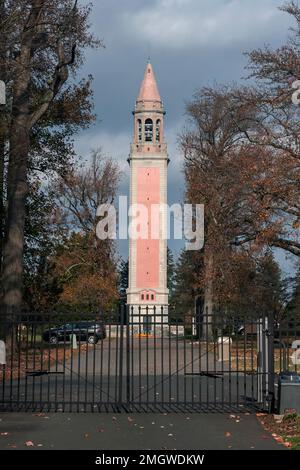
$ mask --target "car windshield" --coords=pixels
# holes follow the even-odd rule
[[[83,329],[88,328],[91,326],[91,323],[87,322],[81,322],[77,324],[77,328]]]
[[[74,326],[76,325],[74,325],[70,323],[67,324],[63,325],[62,325],[58,328],[61,329],[66,330],[70,330],[76,327]]]

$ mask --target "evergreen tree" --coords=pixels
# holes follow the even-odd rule
[[[173,293],[174,295],[175,279],[175,267],[174,256],[170,248],[168,246],[167,251],[167,287],[169,290],[169,299],[172,299]]]
[[[24,308],[31,313],[36,312],[51,311],[57,302],[62,291],[60,285],[58,276],[55,273],[55,266],[52,260],[58,249],[64,242],[65,230],[57,222],[55,218],[56,208],[54,199],[47,194],[45,189],[38,183],[32,183],[26,205],[25,241],[24,260]]]
[[[122,260],[120,264],[119,271],[119,289],[120,299],[122,300],[126,300],[126,291],[128,287],[129,277],[129,264],[128,260]]]
[[[264,314],[272,314],[276,317],[279,316],[283,309],[285,297],[285,288],[282,280],[280,267],[274,257],[273,252],[268,252],[260,261],[258,268],[257,278],[258,288],[258,307],[262,310]]]
[[[182,250],[175,267],[174,282],[174,287],[171,299],[171,310],[177,315],[185,315],[194,312],[196,297],[202,293],[199,281],[201,277],[203,268],[203,256],[202,252],[196,251],[188,251]]]
[[[294,279],[293,288],[291,299],[288,304],[285,312],[288,318],[293,319],[300,319],[300,267],[299,267],[295,277]]]

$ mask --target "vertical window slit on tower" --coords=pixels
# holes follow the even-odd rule
[[[141,119],[138,119],[137,124],[138,122],[138,142],[142,142],[142,123]]]
[[[160,142],[160,132],[161,122],[159,118],[156,122],[156,141],[157,143]]]
[[[153,123],[152,119],[149,118],[145,120],[145,141],[148,142],[152,142],[153,140]]]

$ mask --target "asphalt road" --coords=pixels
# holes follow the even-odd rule
[[[78,354],[78,350],[63,363],[59,362],[52,366],[48,374],[30,374],[23,378],[5,384],[4,390],[6,403],[17,401],[29,412],[14,413],[10,412],[0,414],[0,449],[194,449],[198,450],[221,449],[283,449],[271,436],[262,429],[255,415],[248,412],[246,397],[256,397],[256,376],[228,371],[228,364],[218,362],[214,351],[208,351],[195,343],[164,340],[130,339],[129,356],[125,347],[122,355],[117,340],[105,341]],[[182,404],[186,404],[185,410],[201,410],[201,412],[182,413]],[[149,412],[155,404],[162,404],[156,413]],[[69,401],[73,403],[72,410],[80,413],[68,413]],[[225,413],[228,408],[225,403],[236,410]],[[49,413],[49,408],[56,409],[57,413]],[[122,407],[129,401],[130,406]]]
[[[238,449],[281,450],[286,449],[274,440],[271,435],[263,430],[254,414],[238,414],[206,413],[180,414],[168,413],[163,414],[141,413],[137,414],[89,413],[69,414],[61,413],[51,414],[35,413],[1,413],[0,418],[0,449],[22,449],[35,450],[52,449],[75,450],[81,449],[110,450],[137,449],[156,450],[165,449],[181,450],[185,449],[204,450]]]

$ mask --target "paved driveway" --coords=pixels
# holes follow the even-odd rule
[[[255,416],[246,414],[232,415],[218,413],[186,414],[102,414],[72,414],[58,413],[54,414],[2,413],[0,417],[0,449],[93,449],[97,450],[106,449],[128,450],[133,449],[170,449],[181,450],[186,449],[205,450],[234,449],[281,450],[285,448],[276,442],[270,435],[264,431]],[[25,446],[26,441],[32,441],[33,447]]]

